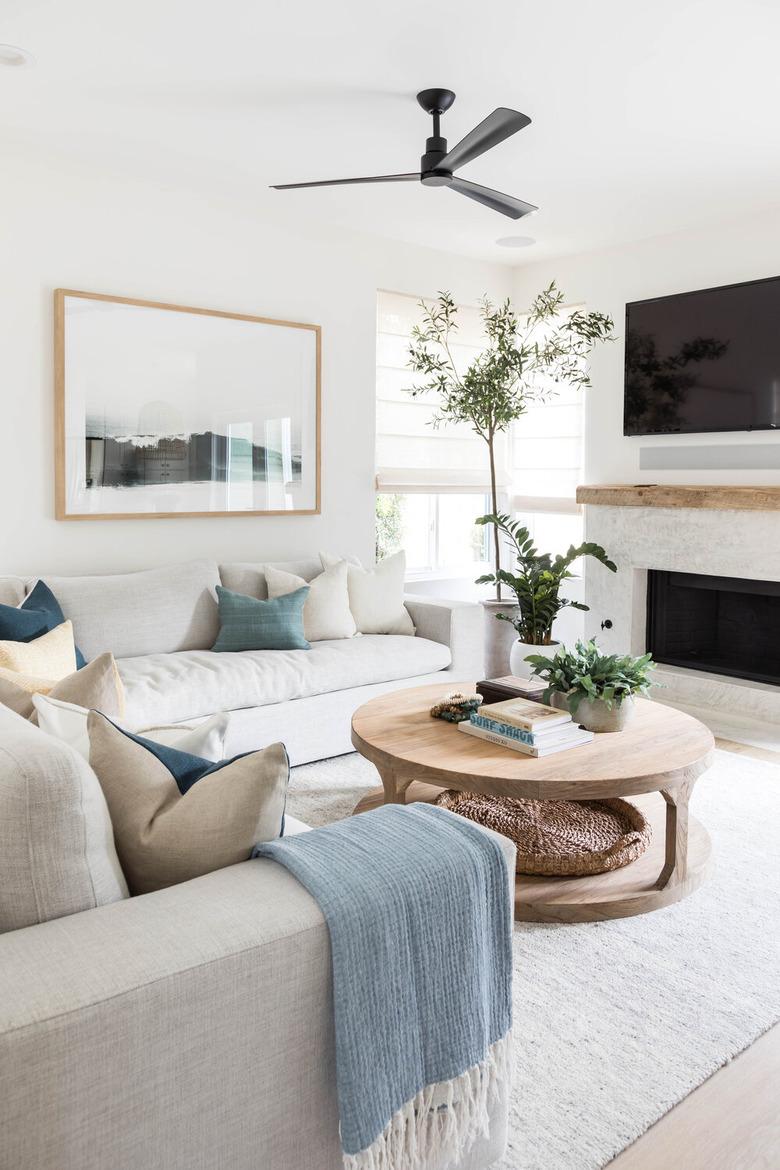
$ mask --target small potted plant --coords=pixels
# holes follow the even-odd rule
[[[538,654],[529,657],[534,673],[547,683],[542,700],[562,709],[567,709],[581,726],[593,732],[613,732],[623,730],[634,713],[633,696],[646,694],[652,680],[648,677],[655,665],[649,652],[639,657],[602,654],[594,641],[583,642],[578,640],[573,651],[562,647],[551,658]]]
[[[490,514],[477,519],[476,523],[482,525],[490,524],[503,535],[515,553],[517,569],[515,573],[503,570],[480,577],[476,583],[506,584],[516,598],[518,608],[511,614],[498,613],[497,618],[512,623],[518,635],[510,650],[510,671],[518,678],[531,678],[528,656],[542,646],[558,645],[552,638],[553,623],[559,612],[566,606],[586,611],[590,608],[583,603],[559,595],[563,582],[575,576],[570,570],[572,563],[581,557],[591,556],[613,572],[617,569],[602,547],[592,542],[570,547],[566,553],[552,558],[550,554],[538,552],[527,529],[505,514]]]

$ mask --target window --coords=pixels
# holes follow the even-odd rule
[[[420,320],[419,298],[380,291],[378,298],[377,349],[377,553],[380,557],[400,547],[406,548],[409,572],[475,577],[489,567],[488,532],[473,521],[489,510],[487,445],[466,425],[434,427],[430,423],[437,407],[433,394],[414,399],[406,391],[416,377],[407,368],[409,340],[413,325]],[[565,389],[546,402],[533,406],[497,444],[497,470],[503,505],[529,527],[540,550],[556,553],[581,540],[582,520],[574,498],[583,462],[583,392]],[[467,366],[485,345],[479,309],[459,306],[457,340],[451,347],[457,365]]]

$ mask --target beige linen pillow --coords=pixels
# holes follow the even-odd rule
[[[347,563],[339,560],[309,582],[295,574],[269,566],[265,570],[265,574],[269,599],[289,594],[304,586],[309,586],[309,592],[303,608],[304,637],[310,642],[331,639],[352,638],[356,632],[356,623],[350,609],[348,586]]]
[[[118,853],[131,893],[140,894],[163,888],[248,859],[256,843],[276,839],[281,835],[289,774],[288,756],[282,743],[216,764],[124,732],[99,712],[89,712],[90,763],[100,781],[110,811]]]
[[[351,559],[347,559],[348,587],[350,608],[359,632],[365,634],[390,634],[415,635],[415,627],[403,602],[406,565],[405,552],[401,551],[381,560],[373,570],[367,570]],[[328,568],[340,562],[344,563],[342,558],[326,553],[320,553],[323,568]]]
[[[29,642],[23,642],[4,640],[0,642],[0,668],[56,681],[76,671],[77,666],[72,622],[66,621]]]
[[[0,708],[0,932],[15,930],[110,903],[129,896],[116,853],[108,809],[99,782],[87,763],[66,745],[55,740],[7,709]]]
[[[32,676],[0,668],[0,702],[34,723],[38,722],[32,696],[37,693],[87,708],[97,709],[114,718],[121,718],[124,713],[124,689],[112,654],[108,652],[100,655],[80,670],[76,671],[57,681]]]

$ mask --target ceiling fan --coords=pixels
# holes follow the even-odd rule
[[[458,144],[448,151],[447,140],[440,135],[440,117],[453,105],[456,94],[448,89],[432,88],[418,92],[417,100],[421,106],[433,119],[433,135],[426,140],[426,150],[420,161],[420,172],[273,185],[273,189],[281,190],[354,184],[419,181],[426,186],[444,186],[513,219],[518,219],[539,209],[535,206],[519,199],[455,176],[455,171],[530,124],[531,119],[523,113],[502,107],[496,109],[466,135]]]

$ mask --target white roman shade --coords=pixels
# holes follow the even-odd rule
[[[437,399],[433,393],[414,398],[404,390],[424,381],[409,370],[407,365],[410,337],[413,326],[423,320],[418,298],[390,292],[380,292],[378,298],[377,353],[377,487],[379,491],[405,493],[479,492],[490,489],[487,444],[467,426],[448,424],[435,428],[430,421],[436,413]],[[451,350],[456,366],[464,370],[485,345],[479,310],[471,307],[459,307],[457,332]],[[501,435],[496,443],[499,487],[505,491],[510,484],[506,457],[510,444],[509,438]]]

